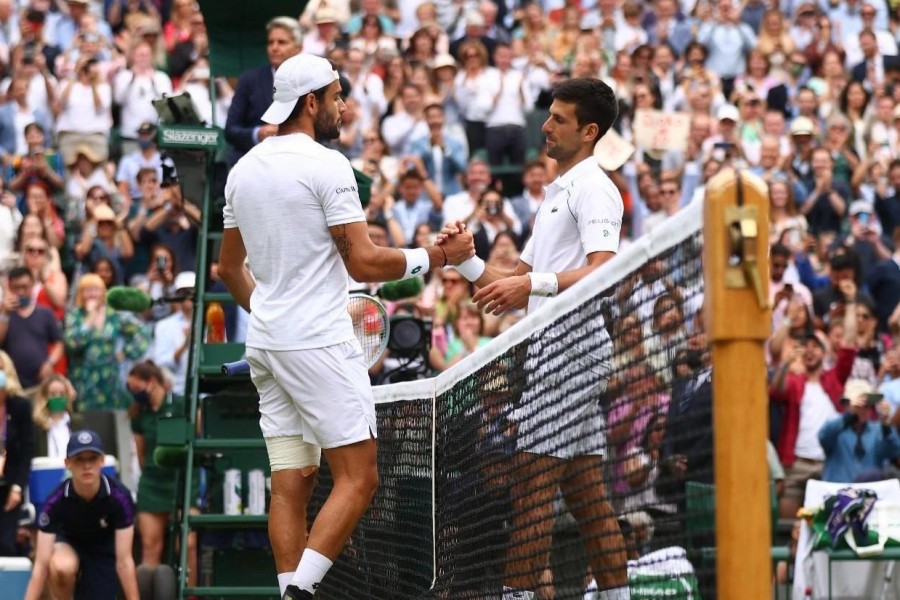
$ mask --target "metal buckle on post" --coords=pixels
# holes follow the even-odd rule
[[[744,288],[750,286],[755,289],[760,308],[765,309],[770,307],[770,301],[764,294],[761,276],[758,265],[757,254],[758,231],[757,220],[757,207],[751,205],[725,207],[725,219],[730,238],[731,252],[725,276],[725,287],[730,288]]]

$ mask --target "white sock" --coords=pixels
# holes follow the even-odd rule
[[[599,600],[631,600],[630,591],[630,587],[626,585],[622,587],[612,589],[608,589],[600,591],[598,596]]]
[[[286,572],[284,573],[279,573],[277,576],[280,593],[282,596],[285,592],[287,587],[291,582],[294,572]]]
[[[332,566],[333,562],[323,555],[307,547],[302,555],[298,566],[292,578],[290,583],[297,586],[301,590],[315,592],[325,575]]]
[[[502,600],[534,600],[534,593],[504,586],[503,591]]]
[[[598,587],[596,581],[592,579],[584,591],[583,600],[598,600],[599,596]]]

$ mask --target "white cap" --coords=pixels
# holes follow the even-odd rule
[[[295,106],[298,99],[307,94],[323,88],[340,78],[338,73],[325,58],[309,54],[298,54],[288,59],[278,67],[274,77],[274,88],[273,101],[262,117],[262,121],[271,124],[281,124],[289,117]]]
[[[862,213],[874,214],[873,205],[865,200],[855,200],[850,204],[849,211],[849,216],[855,216]]]
[[[184,271],[175,276],[174,286],[175,290],[191,289],[195,288],[196,280],[196,276],[194,272],[188,271]]]
[[[729,120],[736,122],[740,121],[740,113],[737,107],[731,104],[726,104],[719,107],[716,113],[716,121]]]

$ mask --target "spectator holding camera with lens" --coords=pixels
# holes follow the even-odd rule
[[[890,403],[865,380],[851,379],[845,385],[842,401],[848,408],[845,413],[826,422],[818,432],[818,439],[825,453],[825,459],[822,480],[832,482],[854,482],[863,470],[882,470],[887,462],[900,458],[900,436],[890,423],[891,411]]]
[[[156,243],[161,243],[171,248],[182,265],[196,265],[196,249],[199,225],[201,217],[199,208],[184,198],[175,172],[174,163],[168,158],[164,158],[162,164],[161,192],[155,201],[156,208],[142,219],[138,228],[132,223],[132,233],[137,229],[138,243],[146,247]],[[148,173],[146,177],[153,179]]]

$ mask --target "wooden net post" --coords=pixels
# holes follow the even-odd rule
[[[711,344],[716,502],[716,558],[718,596],[719,600],[771,598],[771,504],[765,445],[768,433],[768,399],[764,345],[771,333],[771,311],[768,299],[768,196],[766,184],[756,175],[727,169],[708,181],[704,214],[705,329]]]

